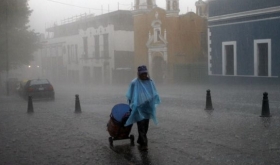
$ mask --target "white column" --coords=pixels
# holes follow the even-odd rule
[[[167,64],[168,61],[167,56],[167,51],[164,51],[164,60]]]
[[[211,70],[212,66],[211,59],[212,59],[211,52],[212,51],[211,44],[211,32],[209,27],[208,30],[208,75],[212,75],[212,71]]]
[[[152,51],[149,50],[148,53],[148,64],[149,70],[149,74],[152,78],[153,69],[152,71]]]

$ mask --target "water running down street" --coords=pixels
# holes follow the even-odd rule
[[[130,146],[130,140],[114,141],[114,150],[110,149],[108,139],[109,135],[106,128],[111,109],[115,104],[126,103],[125,95],[127,86],[87,88],[83,87],[75,88],[63,86],[55,86],[56,94],[56,101],[33,100],[34,113],[27,114],[27,102],[15,94],[8,97],[3,94],[0,98],[1,109],[0,114],[0,164],[56,164],[60,165],[65,164],[121,164],[140,164],[160,165],[211,164],[279,164],[280,145],[279,140],[280,112],[278,99],[280,94],[278,86],[216,86],[200,85],[166,86],[160,85],[158,89],[162,102],[158,107],[158,116],[159,124],[155,126],[151,120],[148,134],[149,142],[149,152],[142,152],[138,150],[138,145]],[[271,118],[260,118],[263,92],[268,92],[270,106]],[[206,93],[207,88],[211,90],[212,100],[214,111],[205,111]],[[75,107],[75,95],[79,93],[82,113],[74,113]],[[130,132],[137,137],[137,128],[136,123]]]

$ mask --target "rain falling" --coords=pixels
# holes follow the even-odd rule
[[[232,165],[279,164],[280,145],[279,141],[280,111],[279,56],[280,0],[274,0],[236,0],[118,0],[113,2],[109,0],[98,1],[82,0],[1,0],[0,6],[0,164],[7,165],[37,164],[58,165],[70,164],[131,165],[162,165],[211,164]]]

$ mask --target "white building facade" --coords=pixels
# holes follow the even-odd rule
[[[60,25],[56,25],[46,30],[52,35],[45,41],[41,50],[42,68],[42,77],[45,77],[49,79],[53,82],[63,83],[65,82],[74,84],[85,85],[111,84],[124,82],[122,81],[130,79],[133,67],[134,51],[133,17],[130,11],[118,11],[109,13],[98,16],[84,16],[77,18],[73,21]]]

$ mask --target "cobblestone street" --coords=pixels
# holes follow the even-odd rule
[[[149,164],[153,165],[188,164],[267,164],[279,164],[280,145],[279,141],[280,111],[278,103],[279,91],[277,87],[221,86],[187,85],[185,86],[159,86],[158,89],[162,102],[158,108],[158,116],[159,124],[155,125],[151,122],[148,134],[149,142],[149,151],[144,153],[139,151],[137,146],[130,146],[128,140],[114,142],[114,150],[110,150],[108,140],[109,135],[106,129],[106,124],[109,119],[111,108],[116,104],[125,102],[126,87],[86,88],[56,87],[56,101],[33,100],[34,113],[27,114],[27,102],[15,94],[8,97],[3,94],[0,98],[1,109],[0,114],[0,164],[6,165],[37,164],[82,164],[115,164]],[[265,90],[269,93],[271,118],[260,118],[262,99],[262,95]],[[206,89],[211,89],[214,111],[205,111]],[[75,94],[80,94],[82,113],[74,113],[75,107]],[[137,137],[137,128],[135,124],[130,132]]]

